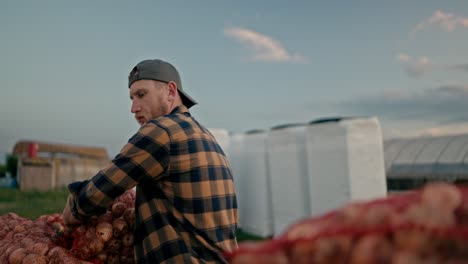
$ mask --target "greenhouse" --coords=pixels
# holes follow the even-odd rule
[[[391,190],[405,190],[419,187],[427,182],[436,181],[447,181],[455,183],[468,183],[468,134],[458,135],[431,137],[425,137],[402,139],[392,139],[384,142],[384,151],[385,167],[388,189]]]

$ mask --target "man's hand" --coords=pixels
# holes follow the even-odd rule
[[[63,216],[64,223],[66,226],[75,225],[81,224],[81,221],[74,217],[71,211],[70,207],[71,199],[73,199],[73,195],[71,194],[69,194],[65,207],[62,214]]]

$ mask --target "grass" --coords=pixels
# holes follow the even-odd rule
[[[245,241],[255,241],[264,240],[265,238],[251,234],[246,232],[241,229],[238,229],[236,233],[237,240],[240,242]]]
[[[46,214],[61,213],[64,207],[66,199],[69,193],[67,189],[43,192],[35,191],[20,191],[17,189],[0,188],[0,215],[6,214],[12,212],[17,214],[22,217],[29,219],[35,219],[40,216]],[[263,240],[264,238],[250,234],[240,229],[236,233],[238,242],[250,240]]]
[[[69,193],[66,189],[55,191],[40,192],[38,191],[28,191],[22,192],[17,189],[0,188],[0,215],[7,214],[5,213],[13,212],[24,218],[35,219],[41,215],[46,214],[61,213],[65,205],[66,199]]]

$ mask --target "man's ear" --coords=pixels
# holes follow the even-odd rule
[[[175,97],[176,99],[177,93],[178,95],[177,85],[176,83],[171,81],[171,82],[168,83],[168,90],[169,94],[168,96],[172,101]]]

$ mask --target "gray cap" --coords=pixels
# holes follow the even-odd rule
[[[175,82],[176,84],[183,103],[187,108],[189,108],[198,103],[183,91],[182,84],[179,74],[175,67],[169,63],[162,60],[156,59],[152,60],[144,60],[137,64],[132,70],[129,75],[128,80],[128,84],[129,88],[136,81],[145,79],[148,80],[154,80],[163,82],[168,83],[171,81]]]

